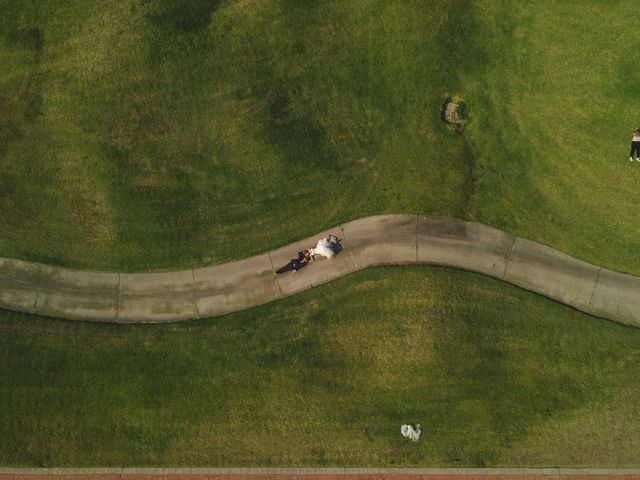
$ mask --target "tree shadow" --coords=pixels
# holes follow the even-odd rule
[[[299,80],[283,78],[276,80],[275,77],[272,83],[278,85],[259,99],[266,98],[267,104],[267,120],[264,130],[269,141],[280,153],[283,159],[292,166],[305,166],[339,172],[343,171],[345,166],[327,133],[312,108],[308,106],[295,108],[295,99],[300,93],[302,87]]]
[[[27,72],[19,82],[0,94],[0,158],[4,155],[10,143],[19,140],[22,136],[22,130],[27,123],[35,121],[42,113],[43,100],[41,90],[40,80],[34,68],[29,68]],[[44,39],[41,29],[34,27],[21,29],[17,28],[11,29],[5,34],[4,39],[9,47],[26,51],[25,63],[35,68],[40,63],[44,46]]]
[[[202,30],[208,26],[212,19],[212,15],[222,2],[222,0],[181,0],[176,2],[169,2],[162,7],[159,13],[151,14],[148,17],[152,23],[161,28],[174,30],[180,33],[194,33]]]
[[[39,60],[44,46],[44,40],[42,32],[39,28],[33,27],[10,30],[5,36],[6,41],[12,46],[25,48],[31,50],[36,57],[35,60]]]

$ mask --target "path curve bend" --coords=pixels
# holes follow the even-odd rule
[[[202,268],[160,273],[118,273],[81,271],[0,257],[0,308],[65,319],[125,323],[158,323],[210,317],[238,311],[286,297],[373,265],[421,264],[446,266],[485,274],[548,297],[587,313],[640,328],[640,278],[592,265],[545,246],[479,223],[414,215],[384,215],[359,219],[273,251],[237,261]],[[318,260],[297,273],[274,275],[274,268],[283,265],[298,252],[331,232],[342,238],[343,251],[332,260]]]

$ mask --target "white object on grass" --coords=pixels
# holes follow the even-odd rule
[[[401,432],[403,436],[415,442],[419,440],[421,432],[420,424],[405,424],[401,426]]]

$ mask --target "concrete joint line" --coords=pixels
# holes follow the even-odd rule
[[[351,249],[349,245],[348,240],[346,236],[346,233],[343,226],[339,226],[340,230],[342,233],[343,238],[347,247],[347,255],[354,272],[356,269],[355,263],[351,253]]]
[[[419,215],[416,215],[415,230],[415,242],[416,248],[415,246],[416,256],[415,263],[418,264],[419,255],[418,248],[418,229],[419,219]]]
[[[271,265],[274,279],[274,281],[278,288],[279,294],[280,292],[281,297],[285,296],[283,292],[280,284],[278,280],[277,275],[275,272],[275,267],[270,252],[267,253]]]
[[[118,285],[116,299],[116,322],[120,321],[119,320],[120,299],[121,291],[121,273],[118,273]]]
[[[197,319],[201,318],[198,308],[196,291],[195,280],[195,269],[191,269],[192,277],[192,291],[194,308],[194,312],[196,316]]]
[[[32,308],[33,313],[35,313],[37,312],[36,308],[40,292],[40,289],[37,289],[36,292],[34,302]]]
[[[598,270],[594,284],[590,297],[588,304],[588,308],[591,308],[594,295],[600,279],[601,273],[603,269],[601,266]]]
[[[514,236],[508,249],[507,256],[506,254],[505,266],[504,270],[500,278],[504,279],[506,276],[508,268],[511,262],[512,255],[513,249],[518,237]]]

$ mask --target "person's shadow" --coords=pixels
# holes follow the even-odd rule
[[[333,248],[331,248],[335,255],[336,257],[343,249],[342,243],[342,239],[335,236],[336,240],[332,247]]]
[[[343,250],[342,241],[342,239],[338,238],[333,248],[334,252],[335,252],[336,256]]]

